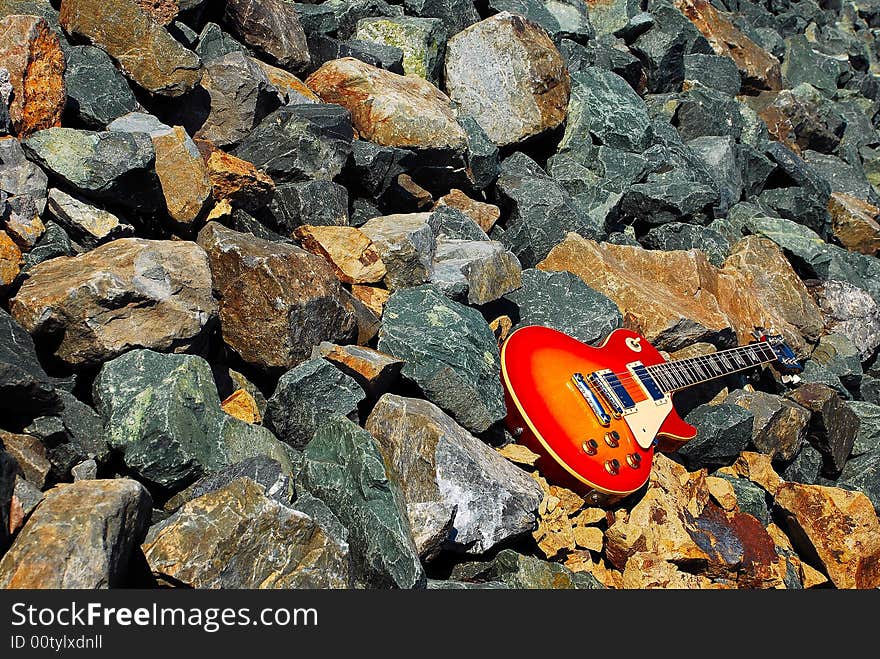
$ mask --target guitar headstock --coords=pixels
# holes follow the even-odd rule
[[[781,334],[776,334],[766,331],[762,328],[758,327],[751,333],[757,342],[765,342],[770,346],[776,357],[774,365],[778,370],[784,374],[792,374],[799,373],[804,369],[793,350],[787,344]]]

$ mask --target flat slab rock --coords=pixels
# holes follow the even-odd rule
[[[336,540],[308,515],[290,508],[267,496],[262,487],[247,477],[234,480],[226,486],[187,502],[168,519],[151,528],[142,548],[153,575],[195,588],[346,588],[350,586],[348,546]]]
[[[106,589],[125,585],[133,553],[146,534],[152,503],[150,495],[140,483],[129,479],[90,480],[59,486],[49,491],[23,528],[10,549],[0,561],[0,587],[38,589]]]
[[[211,294],[211,275],[206,254],[198,245],[190,242],[123,238],[102,245],[80,256],[55,258],[37,265],[30,270],[28,278],[9,305],[13,317],[34,336],[61,338],[53,351],[57,357],[74,366],[93,365],[112,358],[133,347],[142,347],[181,352],[186,351],[201,342],[217,315],[217,305]]]
[[[386,462],[394,471],[406,501],[414,533],[430,536],[446,527],[450,511],[454,511],[454,521],[446,544],[456,550],[479,555],[499,543],[532,531],[543,492],[535,480],[468,432],[429,401],[386,394],[378,401],[364,426],[377,440]],[[418,515],[419,510],[434,510],[434,515]],[[415,518],[422,522],[417,528]]]

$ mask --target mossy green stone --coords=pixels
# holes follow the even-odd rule
[[[391,46],[398,48],[403,52],[403,69],[405,74],[418,76],[437,84],[442,66],[445,42],[447,37],[443,21],[437,18],[395,17],[362,18],[357,24],[354,39]]]

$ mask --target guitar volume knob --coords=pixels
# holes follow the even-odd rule
[[[620,467],[620,462],[616,458],[614,459],[606,460],[604,465],[607,472],[612,475],[617,475],[619,471]]]
[[[598,444],[595,439],[585,440],[582,444],[582,450],[588,455],[595,455],[598,450]]]
[[[634,469],[638,469],[640,467],[642,459],[640,454],[636,453],[632,453],[627,455],[626,459],[629,466]]]
[[[616,448],[619,444],[620,434],[615,430],[605,433],[604,438],[607,445],[612,448]]]

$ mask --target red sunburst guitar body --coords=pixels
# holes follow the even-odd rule
[[[537,466],[549,479],[580,490],[589,489],[589,499],[594,502],[625,496],[639,489],[649,478],[655,447],[667,450],[695,438],[697,429],[683,420],[672,407],[673,392],[713,379],[773,362],[786,382],[802,369],[797,357],[781,336],[766,334],[756,327],[755,342],[701,356],[667,362],[648,341],[635,332],[620,328],[609,335],[600,347],[592,347],[556,330],[539,326],[525,326],[512,333],[501,345],[501,363],[508,413],[505,424],[519,442],[541,456]]]
[[[548,478],[564,484],[615,497],[632,493],[644,485],[649,476],[657,438],[668,438],[680,444],[697,436],[696,428],[682,420],[673,408],[669,393],[660,401],[652,399],[641,383],[630,375],[633,362],[648,366],[666,362],[659,352],[637,333],[623,329],[615,330],[600,347],[591,347],[561,332],[546,327],[528,326],[513,332],[502,345],[502,370],[508,409],[506,424],[517,440],[541,456],[538,467]],[[574,376],[608,371],[616,373],[638,410],[625,415],[613,414],[598,388],[594,391],[608,418],[602,419],[578,387]]]

